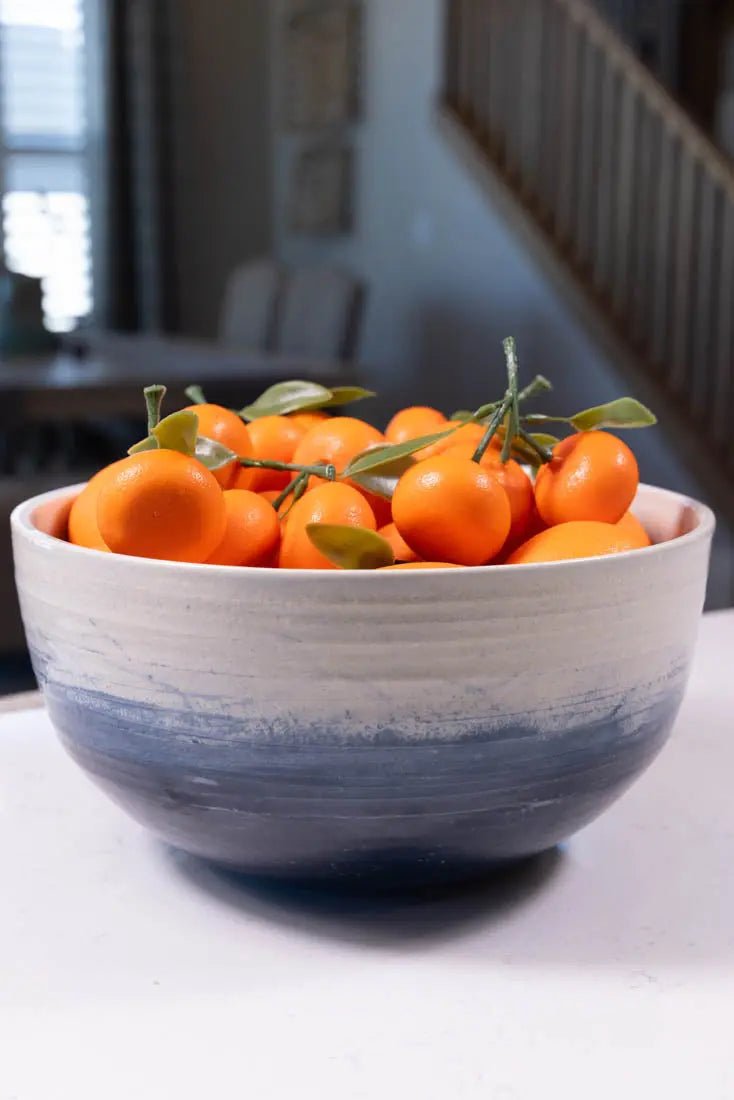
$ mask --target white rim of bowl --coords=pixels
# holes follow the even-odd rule
[[[696,526],[687,533],[647,547],[606,555],[549,562],[474,566],[456,566],[449,569],[440,567],[414,570],[330,570],[216,565],[204,563],[189,563],[127,555],[109,554],[91,548],[81,547],[41,531],[31,522],[32,513],[44,503],[78,494],[86,482],[51,490],[27,499],[16,506],[10,514],[10,527],[23,538],[60,553],[87,556],[92,555],[99,560],[117,562],[121,560],[135,568],[172,569],[194,573],[200,572],[236,575],[257,575],[258,579],[266,577],[330,578],[347,576],[358,583],[369,583],[364,578],[403,576],[414,578],[425,574],[433,578],[440,576],[456,579],[462,576],[492,573],[493,576],[551,570],[600,568],[611,560],[627,560],[643,553],[647,556],[674,553],[679,549],[712,536],[716,525],[715,515],[707,505],[676,491],[641,483],[639,487],[643,495],[654,494],[694,511],[697,521]]]

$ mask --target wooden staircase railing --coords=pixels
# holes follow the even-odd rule
[[[586,0],[448,0],[443,115],[468,134],[537,224],[587,296],[592,298],[629,352],[684,420],[701,426],[719,471],[734,475],[734,174],[731,163],[717,150]]]

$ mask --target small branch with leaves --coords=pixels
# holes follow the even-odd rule
[[[516,341],[510,336],[503,341],[507,382],[503,398],[483,404],[473,411],[461,410],[453,414],[445,429],[398,444],[384,444],[357,455],[340,471],[328,463],[305,466],[273,460],[243,457],[219,443],[198,434],[198,418],[194,409],[181,410],[161,419],[161,405],[167,389],[157,384],[144,389],[149,435],[129,449],[130,454],[154,448],[170,448],[195,457],[213,471],[234,461],[245,467],[293,472],[294,477],[273,502],[277,511],[291,497],[291,506],[306,492],[311,476],[327,480],[348,480],[368,492],[389,500],[400,477],[413,465],[419,452],[449,438],[463,423],[476,423],[486,429],[471,458],[479,464],[495,437],[501,444],[499,459],[505,463],[511,458],[536,468],[550,461],[558,437],[538,429],[558,423],[579,432],[607,429],[627,430],[655,425],[656,417],[634,398],[626,397],[567,416],[522,411],[523,404],[553,389],[546,377],[538,374],[520,390]],[[246,422],[267,416],[285,416],[301,412],[336,409],[347,404],[374,396],[373,392],[357,386],[326,387],[310,381],[294,380],[270,385],[255,401],[237,411]],[[193,406],[207,403],[201,386],[191,385],[185,391]]]

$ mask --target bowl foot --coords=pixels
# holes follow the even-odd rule
[[[175,849],[177,862],[182,859],[207,865],[234,882],[257,891],[287,891],[314,890],[343,895],[415,894],[427,891],[477,886],[489,882],[508,882],[515,879],[544,877],[557,866],[561,856],[561,849],[557,844],[540,852],[498,859],[465,858],[461,856],[432,859],[430,854],[422,850],[376,851],[361,857],[294,867],[285,865],[267,870],[244,867],[238,864],[194,855]]]

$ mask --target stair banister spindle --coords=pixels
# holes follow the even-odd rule
[[[602,338],[615,342],[621,360],[667,404],[685,452],[733,517],[731,480],[723,491],[722,472],[729,468],[734,479],[734,172],[731,164],[665,90],[588,0],[449,0],[443,121],[462,156],[523,225],[522,232]],[[700,438],[706,438],[708,452],[701,457]]]

